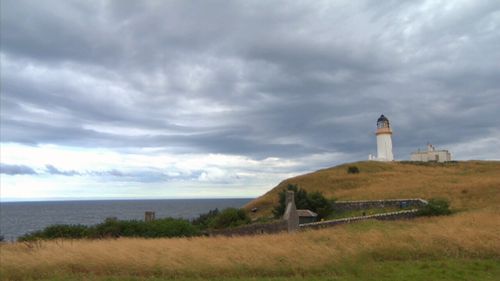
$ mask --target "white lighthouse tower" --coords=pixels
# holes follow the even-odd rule
[[[381,161],[393,161],[392,142],[392,130],[390,126],[389,120],[382,114],[377,121],[377,129],[376,133],[377,143],[377,156],[376,160]]]

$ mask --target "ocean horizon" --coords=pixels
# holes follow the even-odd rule
[[[0,201],[0,233],[6,241],[13,241],[24,234],[39,230],[53,224],[72,224],[93,225],[103,222],[106,218],[115,217],[120,220],[143,220],[145,211],[154,211],[157,218],[171,217],[175,218],[192,219],[215,208],[222,209],[232,207],[239,208],[255,198],[197,198],[195,199],[131,199],[61,200],[33,201]]]

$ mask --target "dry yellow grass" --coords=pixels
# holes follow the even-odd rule
[[[0,280],[19,280],[73,276],[111,276],[220,277],[283,276],[322,273],[347,264],[365,263],[363,261],[408,260],[424,260],[458,258],[500,259],[500,162],[480,162],[476,161],[431,167],[394,163],[363,162],[355,163],[361,170],[360,175],[347,175],[345,165],[286,180],[267,194],[251,203],[247,207],[258,206],[269,214],[279,188],[295,182],[305,189],[323,191],[327,196],[342,199],[373,199],[415,197],[445,197],[451,200],[452,207],[461,211],[447,217],[420,218],[410,221],[369,221],[327,229],[297,233],[228,238],[224,237],[206,238],[90,240],[70,241],[53,241],[36,244],[17,243],[0,245]]]
[[[324,271],[348,260],[354,261],[362,259],[381,260],[401,260],[431,258],[500,258],[500,214],[492,209],[485,209],[447,217],[423,218],[411,221],[385,222],[368,222],[315,231],[308,231],[291,235],[285,234],[227,238],[223,237],[209,238],[174,239],[123,239],[111,240],[42,242],[39,246],[20,243],[1,246],[1,275],[3,280],[20,280],[53,276],[65,276],[73,274],[144,276],[192,276],[196,277],[233,276],[264,276],[306,274]]]
[[[500,203],[500,161],[470,161],[446,164],[438,164],[426,166],[400,163],[398,162],[388,163],[368,161],[342,165],[299,176],[285,180],[267,193],[248,204],[245,208],[250,209],[258,206],[259,212],[254,216],[270,216],[273,206],[277,204],[278,192],[289,184],[297,184],[302,188],[308,191],[320,191],[327,197],[342,200],[355,200],[411,198],[419,197],[426,199],[437,197],[442,197],[450,200],[453,209],[471,209],[494,205]],[[346,174],[347,166],[358,166],[361,174]]]

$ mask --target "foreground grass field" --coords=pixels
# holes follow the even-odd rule
[[[498,260],[485,259],[447,259],[443,260],[415,261],[405,261],[361,262],[356,264],[348,263],[337,268],[333,268],[326,272],[316,275],[295,275],[280,277],[224,277],[208,278],[204,277],[184,278],[173,278],[174,280],[185,281],[198,281],[202,280],[225,281],[299,281],[307,280],[328,281],[357,281],[361,280],[376,281],[387,281],[402,280],[425,281],[433,280],[446,281],[467,281],[474,280],[497,281],[500,274],[500,266]],[[99,276],[86,274],[78,275],[74,275],[53,277],[43,280],[60,281],[72,280],[77,281],[87,280],[106,281],[155,281],[170,280],[171,278],[160,277],[106,276]]]
[[[37,244],[19,244],[3,245],[1,249],[1,275],[3,280],[23,280],[89,274],[96,276],[128,276],[174,278],[202,278],[305,276],[320,276],[327,273],[340,275],[346,269],[371,265],[375,267],[382,262],[400,262],[409,266],[414,261],[431,264],[434,259],[445,263],[460,260],[470,260],[474,263],[488,264],[500,261],[500,214],[495,208],[458,214],[448,217],[423,218],[412,221],[387,222],[373,221],[327,229],[300,233],[228,238],[223,237],[180,239],[129,239],[78,241],[54,241]],[[499,270],[497,266],[492,266],[491,271]]]
[[[500,168],[500,162],[469,162],[444,166],[430,167],[391,163],[355,163],[361,167],[361,175],[344,175],[345,167],[336,168],[320,171],[327,174],[331,170],[330,181],[343,182],[328,194],[344,199],[357,199],[415,197],[444,197],[450,200],[456,211],[453,215],[444,217],[419,218],[411,221],[368,221],[315,231],[246,237],[209,237],[162,239],[69,240],[28,243],[5,244],[0,246],[0,280],[244,280],[498,280],[500,273]],[[418,182],[408,187],[411,191],[402,191],[401,186],[393,181],[406,182],[412,167],[419,176],[411,179]],[[316,178],[316,188],[328,188],[319,184],[324,180]],[[344,177],[352,177],[353,184],[348,184]],[[365,188],[358,186],[358,181],[366,182]],[[299,177],[304,186],[310,187],[305,180]],[[252,204],[265,201],[266,196]],[[380,178],[388,184],[383,185]]]

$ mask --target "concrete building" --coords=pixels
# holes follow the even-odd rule
[[[447,150],[436,150],[434,146],[432,144],[428,144],[427,147],[427,151],[419,151],[411,153],[411,161],[432,162],[442,162],[451,161],[451,153]]]
[[[393,161],[394,159],[392,149],[392,130],[390,126],[389,120],[382,114],[377,121],[377,129],[376,133],[377,145],[377,157],[369,156],[369,160],[384,161]]]

